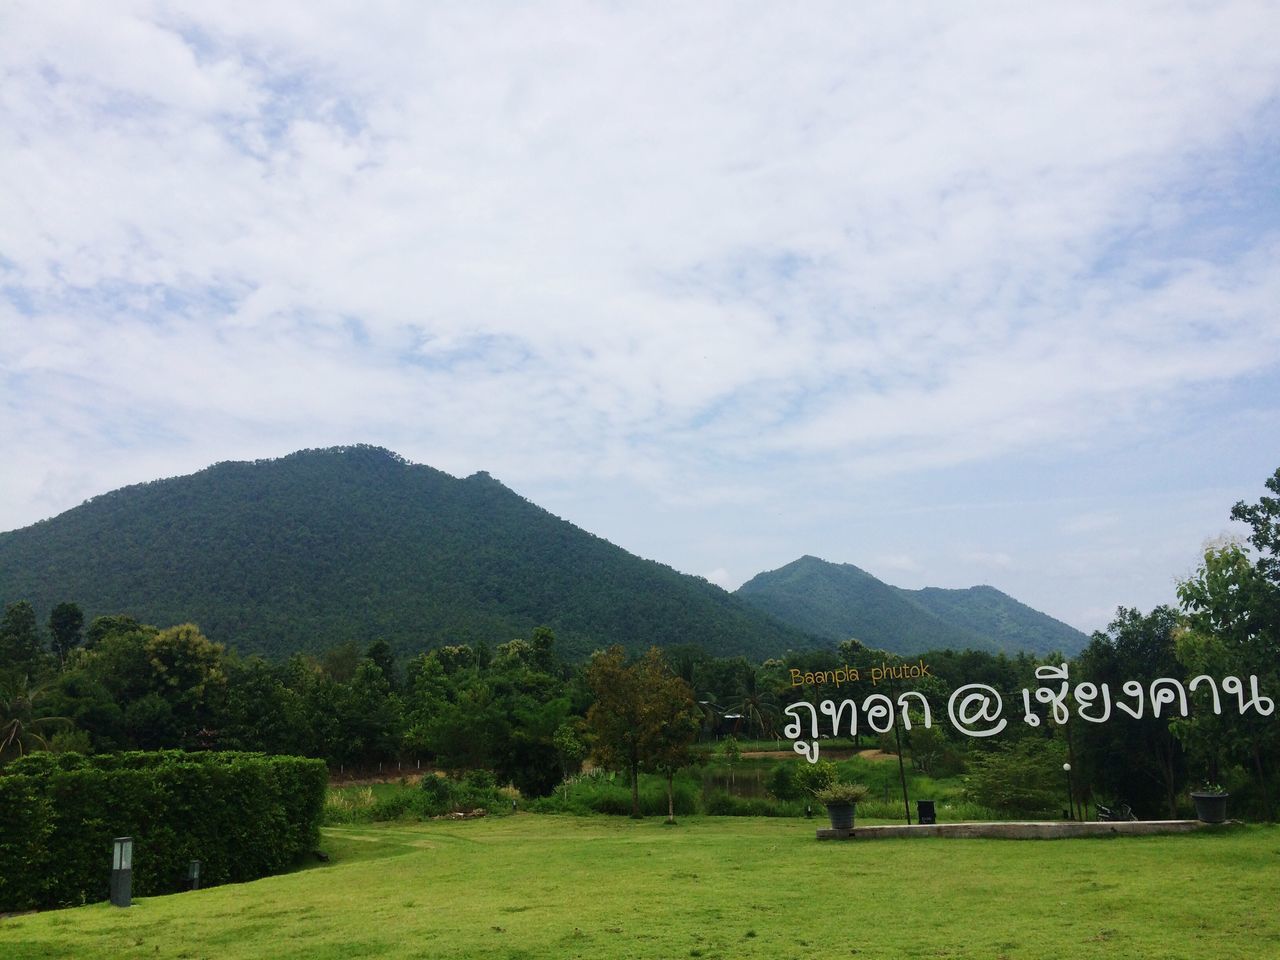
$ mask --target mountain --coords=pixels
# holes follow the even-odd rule
[[[1022,650],[1040,654],[1059,652],[1071,655],[1079,652],[1090,641],[1087,635],[1048,615],[1032,608],[991,586],[980,585],[964,589],[926,588],[900,591],[941,619],[995,641],[1003,649],[1010,652]]]
[[[1089,641],[1083,633],[1027,606],[988,585],[955,590],[935,588],[908,590],[892,586],[851,564],[834,564],[809,555],[776,570],[759,574],[736,590],[737,595],[778,619],[833,642],[855,637],[869,646],[907,655],[934,649],[972,649],[994,651],[1045,653],[1058,651],[1076,653]]]
[[[573,657],[616,642],[635,652],[654,644],[697,643],[716,655],[743,654],[758,660],[822,643],[714,585],[629,553],[533,505],[483,472],[461,480],[372,446],[302,451],[279,459],[218,464],[192,475],[131,486],[96,497],[52,519],[0,535],[0,601],[31,600],[43,620],[58,601],[75,600],[89,617],[123,612],[159,626],[194,620],[211,637],[245,651],[284,657],[296,651],[317,652],[344,641],[386,640],[402,654],[449,642],[504,642],[545,623],[555,631],[561,655]]]

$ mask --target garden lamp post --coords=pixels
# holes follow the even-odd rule
[[[132,837],[120,837],[113,840],[112,869],[110,880],[110,902],[117,907],[129,907],[131,903],[131,881],[133,842]]]
[[[1071,764],[1068,762],[1064,762],[1062,768],[1066,776],[1067,786],[1068,805],[1069,819],[1075,820],[1072,783],[1071,776]]]

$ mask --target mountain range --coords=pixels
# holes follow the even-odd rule
[[[273,460],[220,463],[191,475],[134,485],[98,496],[51,519],[0,535],[0,602],[31,600],[42,619],[57,602],[75,600],[87,615],[126,613],[160,626],[193,620],[213,639],[271,656],[320,651],[345,641],[387,640],[401,655],[454,642],[503,642],[545,624],[555,630],[562,655],[576,658],[615,642],[635,652],[653,645],[698,644],[714,655],[744,655],[756,660],[822,647],[854,635],[870,645],[905,653],[947,646],[1013,650],[1078,649],[1084,636],[990,588],[901,591],[853,567],[807,558],[758,576],[734,593],[628,552],[543,510],[483,472],[459,479],[377,447],[362,445],[299,452]]]
[[[1024,604],[988,585],[960,589],[927,588],[910,590],[892,586],[851,564],[835,564],[809,555],[776,570],[759,574],[738,588],[737,595],[782,621],[834,643],[854,637],[867,646],[906,655],[942,648],[987,650],[991,652],[1076,653],[1089,641],[1087,635]]]

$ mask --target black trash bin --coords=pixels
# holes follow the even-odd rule
[[[936,824],[935,802],[932,800],[918,800],[917,805],[918,815],[917,819],[919,824]]]

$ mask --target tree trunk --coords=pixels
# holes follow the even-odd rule
[[[1260,787],[1262,792],[1265,819],[1269,822],[1274,820],[1274,815],[1271,805],[1267,782],[1261,760],[1260,750],[1256,737],[1253,741],[1253,757]]]
[[[911,825],[912,823],[902,755],[902,750],[901,739],[896,716],[895,714],[894,721],[895,740],[897,745],[898,763],[907,825]]]
[[[1176,819],[1177,815],[1175,774],[1174,765],[1174,746],[1166,740],[1159,752],[1159,761],[1161,765],[1162,778],[1164,783],[1169,815],[1169,819]]]
[[[668,771],[667,778],[667,785],[668,807],[669,813],[667,822],[670,824],[675,824],[673,796],[673,783],[674,771]]]

